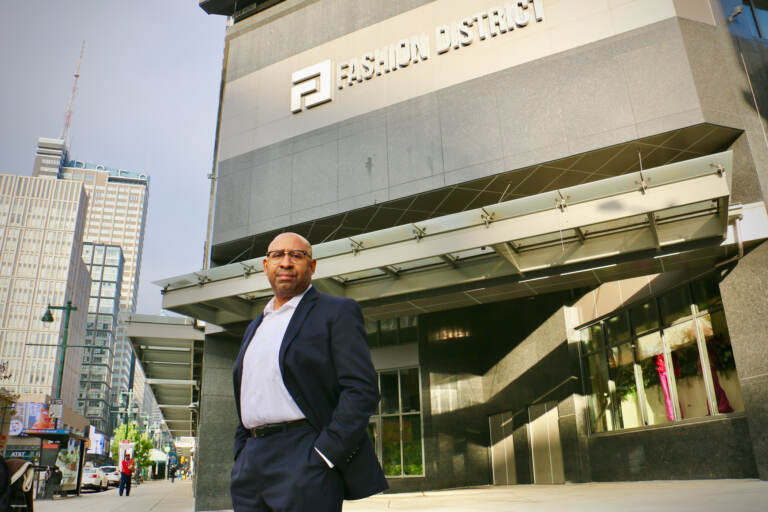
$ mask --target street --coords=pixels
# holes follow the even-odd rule
[[[521,512],[559,512],[566,509],[570,512],[643,512],[647,511],[704,512],[708,511],[755,512],[765,510],[765,504],[768,500],[768,483],[756,480],[698,480],[694,481],[662,481],[572,484],[554,486],[532,485],[488,487],[429,492],[380,495],[356,502],[344,502],[344,512],[375,512],[391,510],[418,512],[464,512],[468,511]],[[119,497],[115,488],[99,493],[87,491],[80,497],[37,502],[35,506],[38,512],[186,512],[194,510],[191,481],[177,481],[173,484],[167,481],[148,482],[134,488],[130,497]]]
[[[39,501],[35,502],[35,512],[141,512],[145,511],[170,512],[190,512],[194,509],[191,480],[177,480],[172,484],[168,481],[151,481],[145,482],[138,486],[133,486],[129,497],[119,497],[117,488],[111,487],[108,491],[98,492],[87,490],[82,492],[81,497],[70,497],[53,500]]]

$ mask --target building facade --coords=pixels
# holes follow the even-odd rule
[[[90,277],[80,257],[87,204],[87,198],[81,184],[26,176],[2,175],[0,179],[0,228],[2,240],[0,267],[0,323],[2,327],[1,358],[7,363],[11,376],[5,385],[9,391],[19,394],[39,394],[55,396],[59,373],[63,371],[61,396],[66,407],[76,409],[85,330]],[[48,305],[63,306],[69,301],[77,308],[70,317],[66,354],[63,369],[61,365],[61,350],[58,346],[64,333],[61,311],[53,311],[54,322],[46,323],[40,321]]]
[[[443,0],[275,2],[200,1],[207,13],[229,15],[215,156],[216,195],[211,257],[214,268],[162,280],[164,307],[210,322],[204,346],[198,463],[219,470],[197,478],[197,510],[228,509],[229,444],[236,419],[229,378],[245,322],[258,314],[272,292],[259,266],[270,240],[279,232],[294,231],[310,239],[318,262],[314,282],[319,290],[353,298],[361,303],[383,400],[368,429],[394,492],[484,484],[544,483],[691,478],[768,478],[766,346],[768,238],[765,203],[768,193],[766,8],[763,3],[708,0],[632,0],[606,3],[583,0],[480,1]]]
[[[85,344],[94,348],[84,350],[78,401],[78,411],[89,419],[92,425],[101,432],[107,433],[111,432],[112,405],[117,403],[116,393],[112,391],[113,366],[116,341],[116,327],[118,322],[119,302],[124,262],[120,246],[83,242],[82,258],[91,276],[91,287],[88,308],[86,337]]]

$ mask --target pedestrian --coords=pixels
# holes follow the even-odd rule
[[[377,379],[366,341],[362,311],[354,300],[321,294],[310,283],[317,264],[308,241],[296,233],[282,233],[270,243],[263,267],[274,294],[264,310],[247,328],[234,367],[234,392],[239,421],[235,434],[235,463],[232,471],[231,492],[234,512],[263,512],[277,510],[288,512],[339,512],[344,499],[360,499],[385,490],[388,486],[367,432],[370,417],[376,409],[379,399]]]
[[[135,460],[131,456],[130,452],[126,452],[123,460],[121,463],[121,470],[120,468],[121,475],[119,489],[119,495],[122,496],[125,489],[126,496],[130,496],[131,484],[131,476],[135,469]]]
[[[176,469],[175,465],[171,465],[169,469],[169,476],[172,484],[173,483],[174,483],[175,478],[177,469]]]

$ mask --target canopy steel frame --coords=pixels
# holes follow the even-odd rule
[[[727,231],[729,195],[728,175],[732,166],[732,151],[720,153],[510,201],[405,225],[314,245],[313,251],[318,263],[313,282],[320,290],[364,301],[427,290],[443,284],[457,285],[506,276],[512,280],[524,281],[531,276],[567,274],[582,267],[627,258],[649,251],[660,253],[700,241],[716,246],[722,243]],[[259,269],[259,258],[167,279],[155,283],[163,288],[163,308],[221,325],[249,320],[255,316],[272,292],[266,277],[261,270],[243,274],[243,265]],[[201,283],[201,274],[208,278]]]

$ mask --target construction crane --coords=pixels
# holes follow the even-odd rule
[[[78,88],[78,82],[80,75],[80,69],[83,57],[85,46],[85,40],[83,40],[75,74],[74,75],[74,81],[70,99],[67,110],[65,114],[64,124],[61,139],[64,140],[65,148],[68,144],[68,140],[71,122],[73,107]]]

